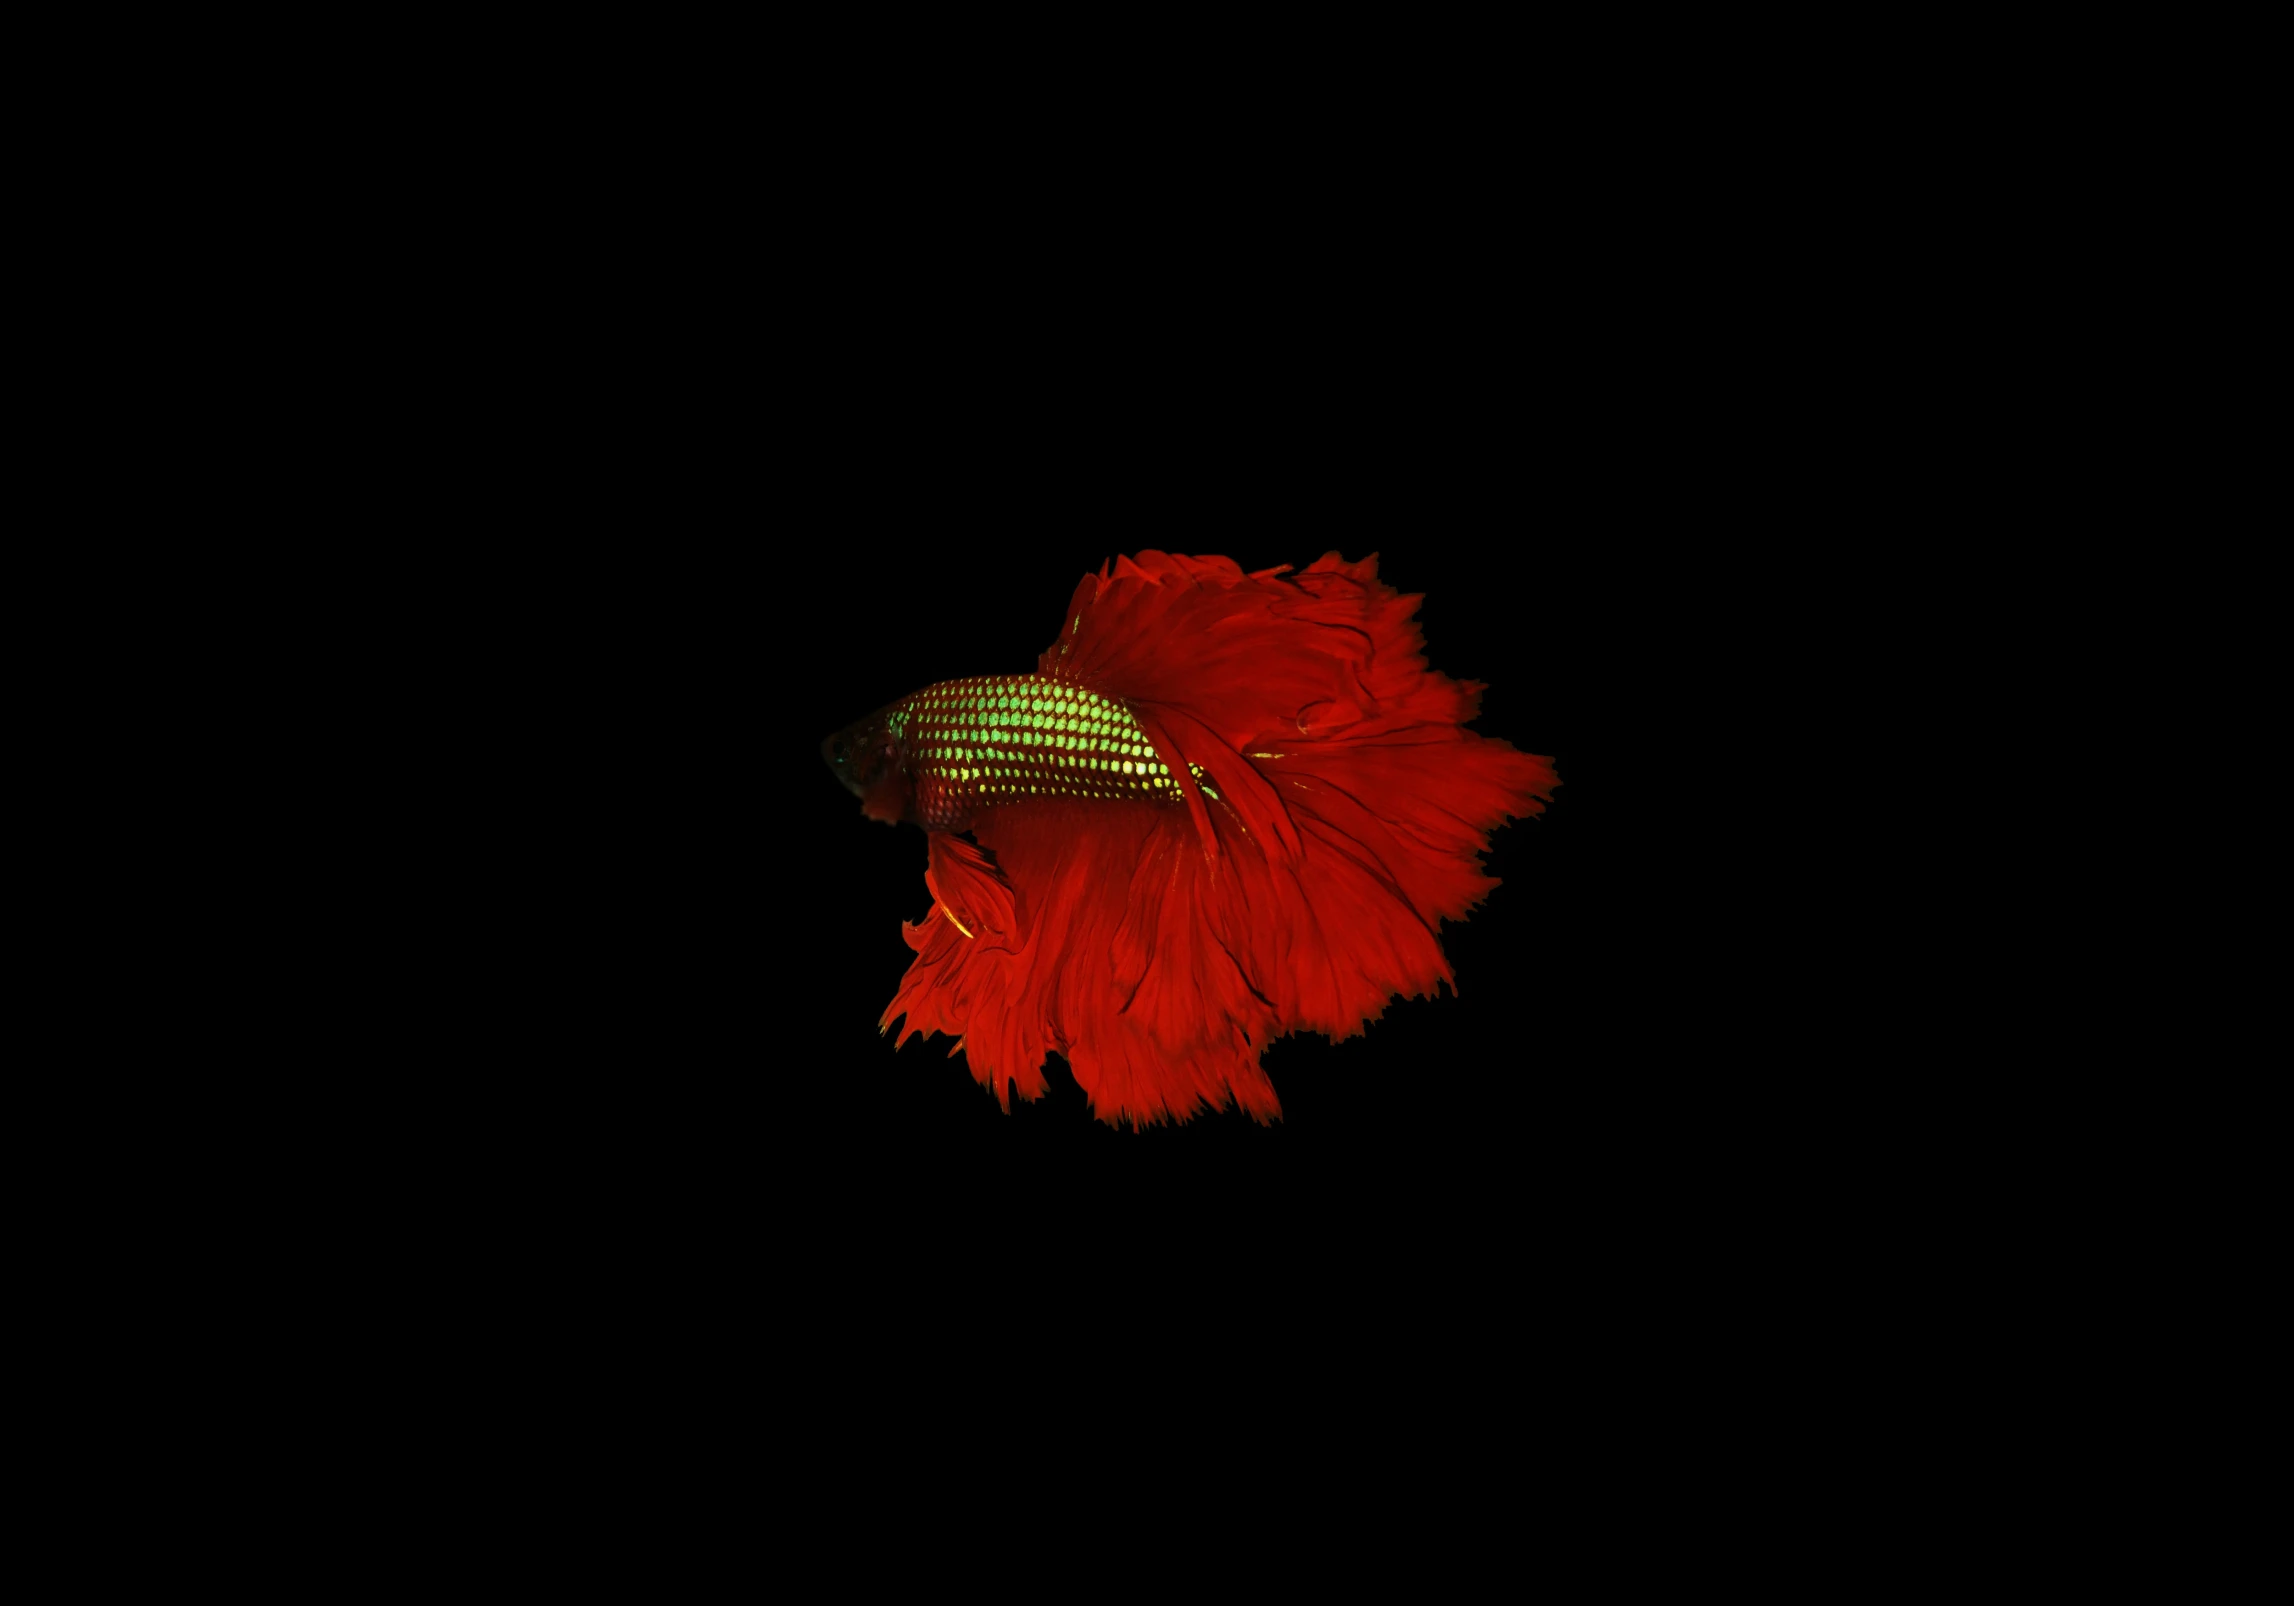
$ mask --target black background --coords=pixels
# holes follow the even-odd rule
[[[537,121],[548,159],[479,175],[450,219],[420,186],[403,221],[375,211],[346,250],[378,278],[329,305],[312,359],[359,408],[305,407],[311,445],[251,444],[321,470],[290,522],[309,552],[345,523],[364,534],[323,590],[292,575],[280,608],[322,635],[364,617],[357,692],[331,685],[281,746],[317,731],[345,761],[244,802],[311,839],[289,867],[313,916],[270,922],[287,957],[251,979],[266,1021],[308,1021],[278,1074],[186,1078],[261,1155],[254,1220],[308,1222],[296,1261],[337,1270],[396,1379],[429,1351],[466,1376],[489,1309],[521,1310],[487,1384],[594,1345],[541,1411],[585,1435],[599,1378],[653,1413],[685,1384],[696,1420],[763,1419],[730,1453],[772,1465],[778,1426],[808,1409],[900,1479],[804,1355],[870,1356],[868,1382],[999,1404],[1036,1388],[1123,1420],[1205,1387],[1249,1417],[1280,1395],[1351,1438],[1370,1378],[1401,1385],[1407,1418],[1489,1432],[1457,1466],[1540,1458],[1573,1488],[1586,1469],[1544,1431],[1567,1421],[1622,1463],[1648,1461],[1650,1399],[1759,1403],[1719,1340],[1736,1324],[1787,1369],[1862,1316],[1837,1304],[1776,1334],[1758,1263],[1809,1289],[1866,1252],[1819,1163],[1854,1172],[1914,1094],[1851,1060],[1895,1023],[1867,1013],[1810,1042],[1828,978],[1804,958],[1775,960],[1773,862],[1732,813],[1747,798],[1785,831],[1822,829],[1836,797],[1788,784],[1771,704],[1734,666],[1767,648],[1745,591],[1836,621],[1857,613],[1835,554],[1898,500],[1893,480],[1828,497],[1813,469],[1873,426],[1845,377],[1870,366],[1852,259],[1872,245],[1824,224],[1824,189],[1763,204],[1767,163],[1646,121],[1628,97],[1590,117],[1541,93],[1576,66],[1549,56],[1521,83],[1342,147],[1310,120],[1254,159],[1175,165],[1151,125],[1131,151],[1064,150],[1059,129],[1015,128],[1007,151],[849,117],[752,128],[747,91],[573,156]],[[921,833],[867,823],[816,755],[829,730],[933,679],[1030,668],[1084,571],[1142,547],[1229,556],[1248,569],[1372,551],[1422,609],[1433,665],[1490,684],[1477,729],[1555,758],[1562,784],[1547,814],[1496,833],[1490,901],[1443,936],[1460,994],[1396,1004],[1357,1041],[1283,1040],[1266,1057],[1286,1118],[1265,1129],[1231,1113],[1133,1133],[1092,1121],[1071,1081],[1008,1115],[932,1040],[895,1053],[875,1025],[909,959],[898,926],[926,910]],[[1087,1320],[1059,1303],[1088,1275],[1115,1285],[1119,1308]],[[1205,1279],[1262,1296],[1195,1312],[1169,1296]],[[842,1500],[856,1480],[789,1467]],[[1776,216],[1816,218],[1806,250]]]
[[[1111,210],[1062,238],[976,216],[946,239],[911,218],[814,233],[768,264],[749,224],[705,222],[615,289],[618,320],[583,342],[524,302],[488,338],[517,402],[474,384],[418,423],[424,476],[466,461],[482,476],[417,480],[398,522],[446,528],[434,551],[391,558],[425,590],[403,657],[437,717],[407,720],[406,834],[378,852],[393,898],[423,902],[430,930],[404,976],[416,1077],[460,1174],[500,1176],[636,1254],[721,1253],[726,1234],[764,1230],[778,1253],[851,1242],[928,1251],[1080,1227],[1100,1247],[1161,1254],[1205,1236],[1238,1250],[1270,1234],[1403,1245],[1467,1231],[1567,1248],[1680,1198],[1713,1164],[1715,1057],[1741,1054],[1692,976],[1717,967],[1690,867],[1711,813],[1741,782],[1682,747],[1726,670],[1711,622],[1756,494],[1758,395],[1714,343],[1719,322],[1668,292],[1666,258],[1643,236],[1571,235],[1420,194],[1411,227],[1375,242],[1308,233],[1214,260],[1125,239]],[[894,1051],[875,1025],[910,957],[898,927],[926,910],[921,832],[868,823],[817,757],[830,730],[934,679],[1031,668],[1082,573],[1144,547],[1231,557],[1247,569],[1378,551],[1386,581],[1419,594],[1432,664],[1489,685],[1476,729],[1554,758],[1563,784],[1545,816],[1497,832],[1489,867],[1505,884],[1444,938],[1459,994],[1397,1003],[1358,1040],[1284,1039],[1266,1057],[1285,1118],[1267,1129],[1229,1112],[1137,1133],[1099,1124],[1056,1064],[1051,1097],[1004,1114],[939,1040]]]

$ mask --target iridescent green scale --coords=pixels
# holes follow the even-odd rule
[[[980,809],[1038,798],[1068,797],[1177,803],[1181,794],[1126,707],[1116,700],[1039,675],[956,680],[928,687],[895,707],[892,728],[908,759],[920,811],[927,825],[954,827]]]

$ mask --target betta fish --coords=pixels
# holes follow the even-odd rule
[[[1046,1055],[1062,1054],[1099,1119],[1137,1127],[1231,1105],[1266,1123],[1281,1112],[1259,1057],[1270,1040],[1291,1032],[1355,1036],[1397,995],[1426,996],[1455,980],[1436,938],[1441,921],[1462,919],[1498,884],[1481,870],[1489,832],[1508,818],[1537,815],[1558,784],[1551,762],[1468,730],[1483,687],[1430,669],[1412,597],[1378,581],[1375,557],[1245,573],[1229,559],[1144,552],[1085,575],[1032,674],[974,676],[931,684],[828,738],[822,753],[871,818],[925,829],[930,910],[903,932],[915,956],[879,1026],[949,1036],[999,1102],[1042,1095]]]

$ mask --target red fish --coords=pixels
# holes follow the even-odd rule
[[[946,680],[902,699],[826,740],[822,753],[872,818],[926,829],[931,909],[904,933],[916,955],[881,1023],[954,1036],[976,1079],[1008,1101],[1042,1095],[1046,1054],[1061,1053],[1100,1119],[1139,1126],[1231,1104],[1264,1123],[1281,1112],[1259,1058],[1269,1040],[1292,1031],[1354,1036],[1396,995],[1425,996],[1454,979],[1435,936],[1441,921],[1462,919],[1497,883],[1480,866],[1491,828],[1540,811],[1558,783],[1550,761],[1468,730],[1482,687],[1431,670],[1414,616],[1418,602],[1377,580],[1375,555],[1350,565],[1333,552],[1295,575],[1288,565],[1245,575],[1230,559],[1144,552],[1085,576],[1034,673]]]

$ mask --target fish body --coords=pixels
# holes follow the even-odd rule
[[[1429,669],[1409,598],[1376,581],[1375,557],[1350,565],[1333,553],[1291,578],[1288,567],[1246,575],[1228,560],[1145,552],[1086,575],[1036,672],[941,681],[887,706],[823,742],[823,756],[872,818],[925,829],[932,909],[904,930],[916,957],[882,1023],[955,1036],[975,1075],[1004,1101],[1041,1094],[1044,1056],[1063,1053],[1101,1118],[1138,1126],[1228,1104],[1268,1121],[1280,1108],[1257,1060],[1267,1041],[1292,1030],[1352,1036],[1393,998],[1455,984],[1434,933],[1497,885],[1479,870],[1489,828],[1539,811],[1557,783],[1549,761],[1467,730],[1481,689]]]
[[[927,687],[831,738],[827,758],[866,803],[875,792],[875,814],[938,831],[967,831],[980,813],[1037,799],[1069,798],[1176,807],[1183,802],[1167,758],[1160,756],[1125,701],[1038,674],[950,680]],[[880,762],[872,768],[840,755],[874,754]]]

